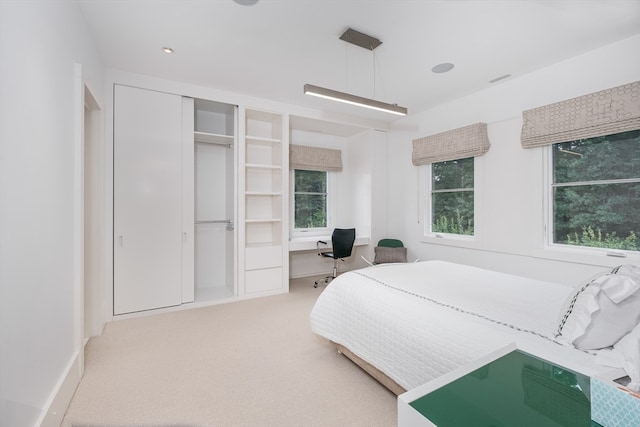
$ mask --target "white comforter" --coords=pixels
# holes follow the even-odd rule
[[[383,372],[405,389],[411,389],[473,360],[514,342],[523,350],[584,374],[591,375],[607,370],[594,362],[594,355],[554,342],[554,333],[562,304],[571,291],[571,287],[561,284],[546,282],[440,261],[427,261],[407,264],[384,264],[343,274],[332,281],[319,297],[311,313],[311,327],[314,332],[345,347]]]

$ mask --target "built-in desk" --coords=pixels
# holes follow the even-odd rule
[[[331,236],[310,236],[308,237],[294,238],[289,241],[289,252],[305,251],[316,250],[316,245],[318,241],[323,241],[327,242],[327,245],[320,245],[320,249],[324,251],[332,248],[331,240]],[[370,237],[356,237],[355,241],[354,246],[363,246],[368,245],[370,241]]]

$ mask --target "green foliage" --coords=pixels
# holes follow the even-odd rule
[[[473,219],[465,218],[458,209],[455,216],[448,218],[445,216],[440,216],[432,226],[432,231],[437,232],[454,234],[465,235],[473,235],[474,233]]]
[[[628,180],[640,178],[640,130],[561,143],[553,145],[554,185],[553,201],[554,209],[554,241],[558,243],[617,249],[640,250],[640,243],[637,238],[640,225],[640,183]],[[628,181],[615,182],[624,179]]]
[[[440,162],[432,164],[432,187],[433,191],[431,196],[432,208],[432,231],[436,232],[467,235],[473,235],[474,231],[474,158],[469,158]]]
[[[618,237],[615,232],[607,233],[603,234],[601,229],[594,230],[591,226],[587,227],[583,227],[581,235],[576,232],[571,235],[567,235],[567,244],[571,245],[626,250],[640,250],[640,242],[636,234],[632,230],[626,238]]]
[[[432,186],[433,190],[462,189],[474,189],[474,157],[468,158],[432,163]]]
[[[294,175],[295,179],[294,188],[294,214],[295,228],[323,228],[327,226],[327,196],[326,192],[327,184],[327,172],[319,171],[295,170]]]
[[[323,228],[327,226],[326,196],[322,195],[313,195],[299,194],[295,196],[295,228]]]

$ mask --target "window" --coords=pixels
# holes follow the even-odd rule
[[[474,236],[474,157],[440,162],[431,164],[431,187],[430,191],[431,201],[431,232],[436,233],[443,233]]]
[[[551,195],[552,243],[635,251],[640,250],[640,129],[616,134],[553,144],[551,150],[552,162]]]
[[[294,230],[301,231],[315,229],[326,229],[329,227],[328,214],[328,177],[329,173],[325,171],[317,171],[299,170],[297,169],[293,171],[294,193],[294,204],[293,208],[294,214]]]

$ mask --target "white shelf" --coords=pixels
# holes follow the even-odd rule
[[[247,142],[254,143],[273,144],[277,144],[281,142],[281,140],[279,139],[270,138],[255,136],[246,135],[245,138]]]
[[[263,219],[245,219],[245,223],[268,223],[281,222],[281,219],[279,218],[265,218]]]
[[[202,132],[194,131],[194,141],[198,143],[205,143],[223,145],[233,145],[234,141],[234,136],[225,135],[217,134]]]

